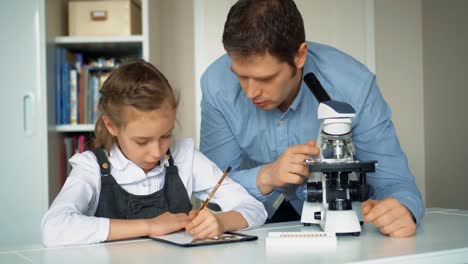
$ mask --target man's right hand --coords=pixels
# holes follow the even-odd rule
[[[304,160],[319,154],[319,150],[316,146],[316,141],[310,141],[305,144],[297,145],[289,147],[278,159],[271,163],[265,165],[261,167],[257,176],[257,185],[260,191],[265,195],[270,193],[277,187],[281,187],[290,184],[299,184],[303,183],[305,178],[309,177],[309,166],[304,163]]]

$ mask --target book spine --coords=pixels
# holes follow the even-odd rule
[[[71,71],[70,69],[70,95],[69,99],[70,111],[70,124],[75,125],[78,123],[78,101],[77,103],[78,97],[78,74],[76,69],[72,69]]]
[[[89,76],[89,70],[87,66],[84,66],[83,69],[83,97],[82,95],[83,101],[82,113],[83,115],[83,123],[85,124],[89,124],[90,122],[89,123],[88,106],[89,102],[88,98],[89,92],[89,81],[90,83]]]
[[[78,152],[81,153],[85,151],[85,135],[81,134],[83,135],[79,135],[78,140]]]
[[[64,140],[65,157],[66,171],[66,175],[70,175],[68,174],[70,173],[72,168],[70,163],[68,162],[69,160],[73,155],[73,137],[65,137]]]
[[[84,120],[83,109],[83,89],[84,85],[83,78],[84,67],[81,67],[79,74],[78,83],[78,100],[77,104],[78,118],[78,124],[84,124]]]
[[[56,124],[58,125],[62,124],[61,111],[62,106],[61,105],[61,50],[60,48],[56,48],[56,52],[55,57],[56,55],[55,72],[55,76],[56,80],[55,87],[55,104],[56,120]]]

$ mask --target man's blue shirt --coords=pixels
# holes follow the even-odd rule
[[[297,184],[277,189],[272,194],[262,195],[257,186],[256,180],[258,171],[262,165],[275,161],[288,147],[299,144],[303,144],[310,140],[316,140],[319,134],[320,122],[317,117],[318,102],[303,81],[296,97],[287,111],[283,113],[278,109],[267,111],[258,108],[247,98],[240,85],[237,77],[231,70],[231,61],[229,55],[224,55],[211,64],[201,78],[202,96],[201,108],[202,112],[200,150],[222,169],[232,166],[231,178],[243,185],[249,193],[264,203],[270,216],[274,211],[271,206],[280,193],[284,193],[297,212],[301,212],[303,203],[296,195]],[[388,197],[396,198],[411,211],[418,223],[424,214],[423,202],[413,176],[409,169],[407,159],[400,146],[391,118],[391,111],[381,94],[374,75],[363,65],[348,55],[326,45],[308,42],[308,53],[304,68],[303,75],[313,72],[332,99],[349,103],[356,111],[356,116],[353,120],[352,139],[356,149],[356,158],[360,160],[377,160],[376,172],[368,175],[368,183],[372,186],[371,199],[381,199]]]

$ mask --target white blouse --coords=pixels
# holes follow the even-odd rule
[[[108,218],[94,217],[98,205],[101,183],[100,169],[96,158],[92,152],[87,151],[82,153],[74,155],[69,161],[73,168],[63,187],[42,220],[42,235],[43,243],[48,246],[86,244],[104,242],[108,236],[110,222]],[[188,196],[194,195],[202,201],[206,198],[223,173],[215,164],[194,148],[194,142],[190,139],[176,141],[171,151],[175,164],[178,168],[180,178],[186,189]],[[153,193],[163,188],[166,168],[169,164],[167,159],[162,159],[160,164],[147,173],[123,155],[118,146],[113,146],[108,157],[111,167],[111,174],[120,185],[128,192],[138,195],[145,195]],[[263,204],[254,198],[239,184],[227,178],[220,187],[214,196],[211,202],[218,204],[223,211],[235,210],[242,214],[248,223],[250,228],[260,226],[265,222],[267,215]]]

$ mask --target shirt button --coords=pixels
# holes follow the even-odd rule
[[[142,186],[145,187],[146,187],[146,183],[142,183]]]
[[[282,126],[284,123],[283,119],[282,121],[281,119],[278,123],[279,126]]]

